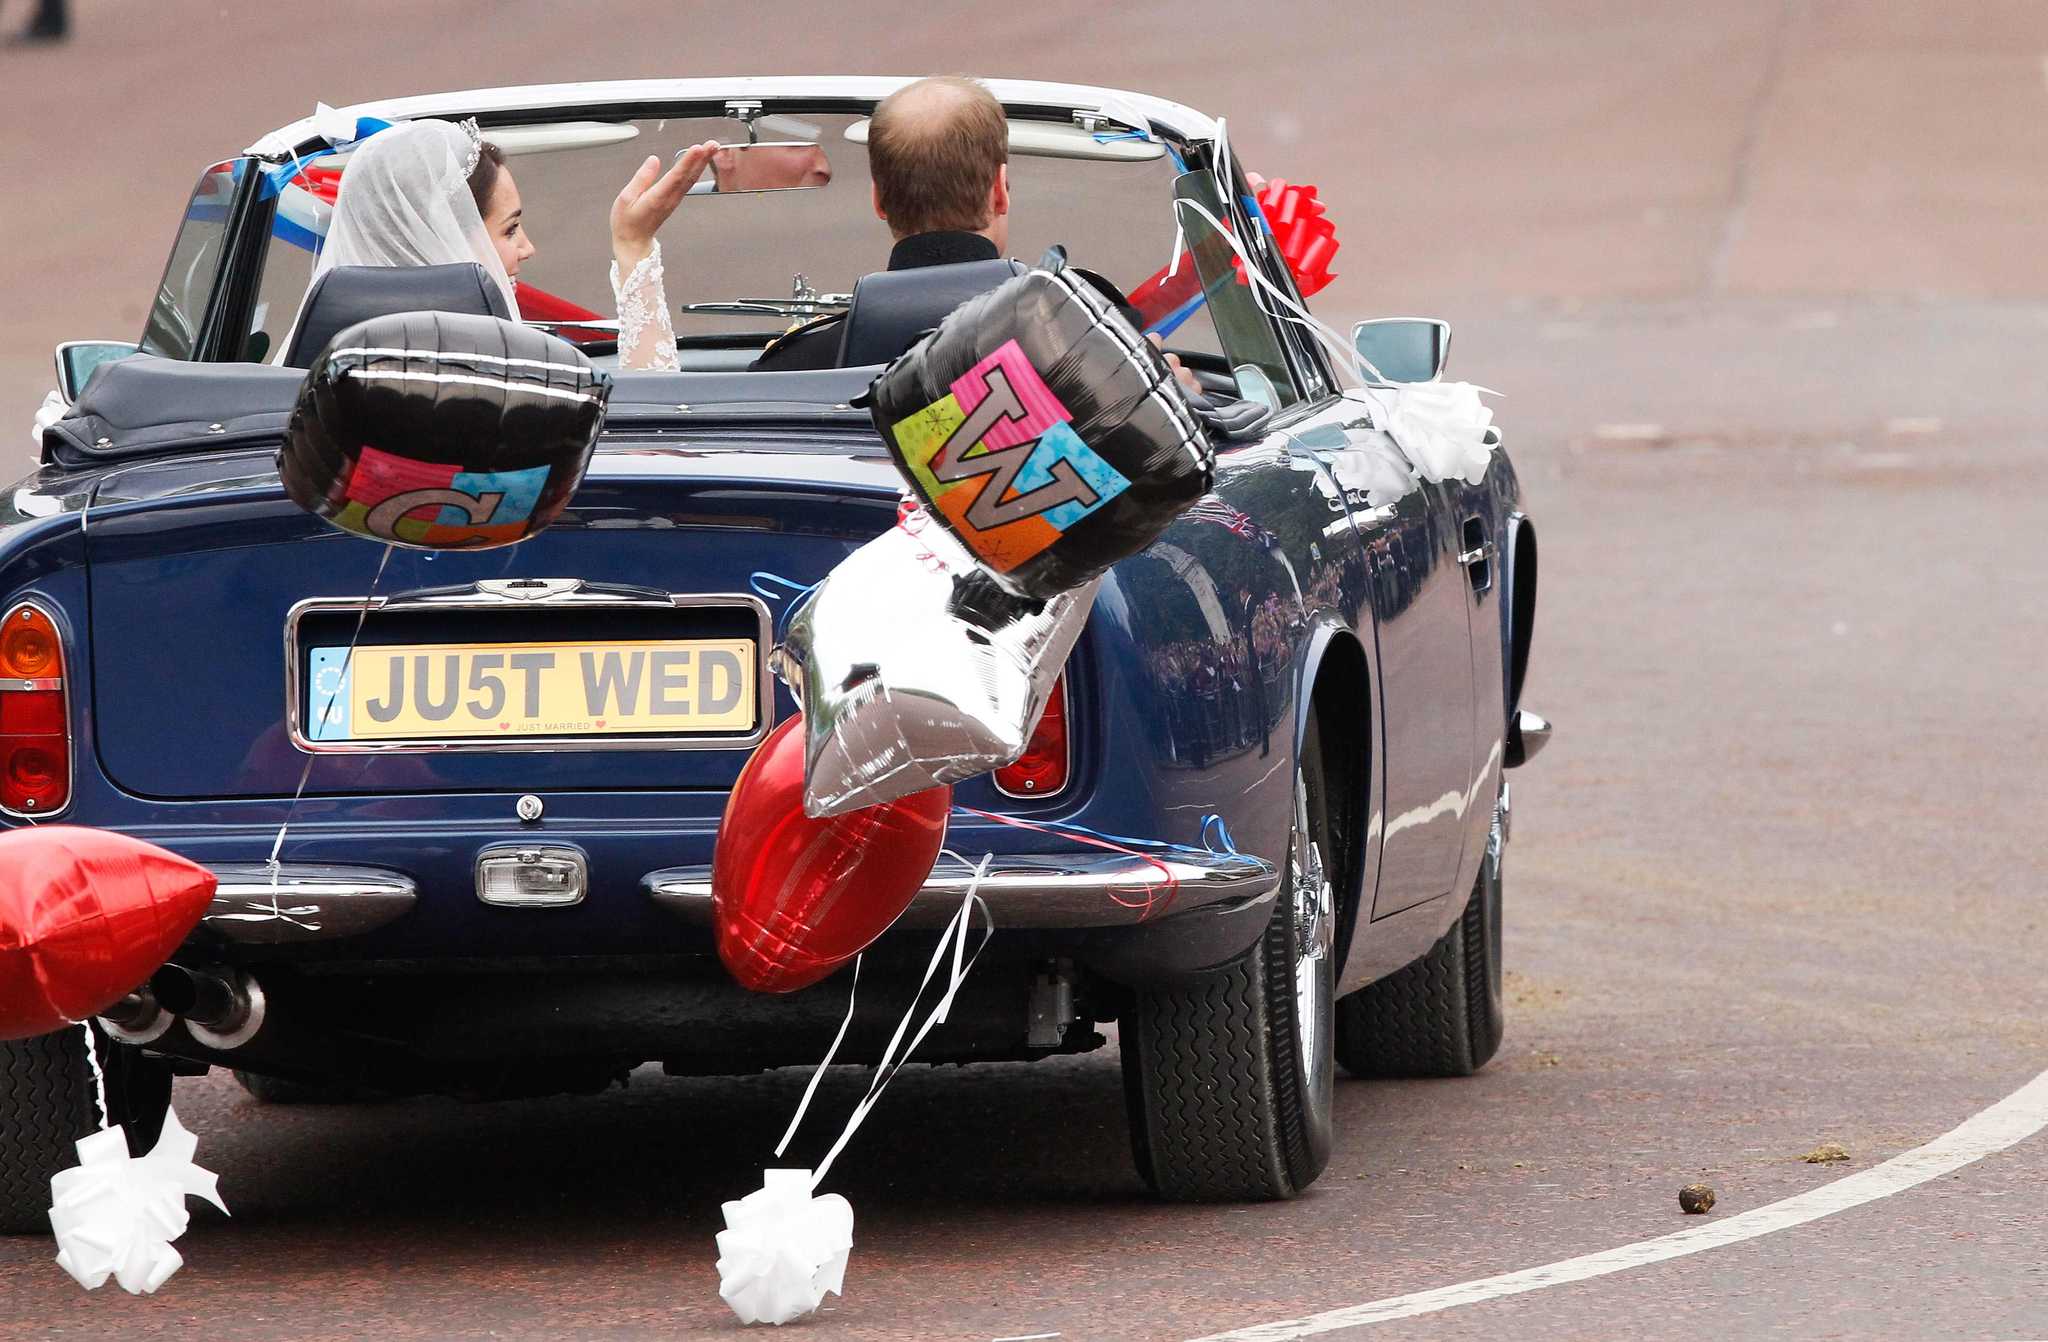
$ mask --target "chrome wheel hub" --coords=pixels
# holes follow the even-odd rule
[[[1301,1044],[1300,1063],[1305,1080],[1313,1082],[1327,1027],[1321,983],[1334,943],[1335,920],[1333,892],[1321,850],[1308,831],[1306,781],[1297,776],[1295,803],[1296,812],[1290,866],[1290,894],[1297,947],[1294,987],[1295,1013]]]

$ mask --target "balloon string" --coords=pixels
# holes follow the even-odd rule
[[[1214,812],[1203,815],[1200,831],[1202,846],[1117,834],[1085,826],[1072,821],[1037,821],[1039,831],[1064,836],[1090,836],[1171,855],[1181,854],[1198,859],[1218,859],[1260,866],[1260,859],[1239,850],[1222,817]],[[1003,822],[1021,821],[1022,818],[1000,813],[979,811],[957,804],[954,809],[964,814],[983,816]]]
[[[286,917],[279,904],[280,855],[288,830],[319,755],[309,749],[301,775],[274,840],[267,864],[271,880],[271,916],[278,918]],[[339,682],[347,685],[353,656],[395,547],[387,544],[382,551],[367,595],[364,600],[340,669]],[[319,727],[324,727],[334,712],[334,701],[331,696],[322,707]]]
[[[899,1069],[936,1025],[944,1023],[959,989],[993,934],[993,921],[977,892],[993,857],[985,854],[974,868],[973,878],[957,913],[953,916],[934,950],[916,993],[886,1048],[867,1093],[849,1117],[844,1130],[817,1167],[810,1182],[814,1193],[833,1163],[852,1138]],[[952,962],[945,991],[907,1044],[903,1042],[919,1002],[950,951]],[[965,948],[976,909],[987,926],[970,955]],[[947,850],[948,855],[965,864],[966,858]]]
[[[775,1156],[781,1157],[797,1130],[814,1096],[826,1069],[831,1065],[853,1019],[859,978],[863,956],[856,955],[847,1010],[837,1033],[826,1054],[814,1070],[790,1122],[775,1149]]]
[[[83,1033],[88,1064],[93,1078],[99,1117],[99,1126],[102,1131],[112,1126],[104,1072],[93,1030],[89,1021],[81,1021],[78,1027]]]
[[[899,500],[894,527],[908,536],[921,547],[914,559],[927,567],[930,572],[944,574],[951,568],[946,561],[937,555],[919,533],[929,522],[929,517],[913,498],[906,495]],[[918,526],[909,525],[914,519]]]
[[[1138,910],[1141,922],[1169,908],[1178,891],[1178,878],[1164,862],[1152,854],[1098,837],[1077,827],[1049,825],[965,806],[955,806],[957,810],[976,817],[1035,832],[1072,838],[1084,844],[1123,855],[1137,857],[1156,868],[1160,875],[1159,883],[1143,885],[1141,899],[1126,899],[1111,888],[1107,896],[1121,907]],[[1162,885],[1165,891],[1163,895],[1158,893]]]

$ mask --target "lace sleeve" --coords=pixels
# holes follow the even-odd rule
[[[679,359],[664,289],[661,244],[656,239],[651,250],[622,281],[617,261],[610,266],[610,277],[620,322],[618,350],[621,370],[678,371]]]

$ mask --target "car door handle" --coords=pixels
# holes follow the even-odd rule
[[[1458,563],[1468,567],[1484,563],[1496,555],[1496,545],[1490,540],[1484,540],[1475,547],[1462,551],[1458,556]]]

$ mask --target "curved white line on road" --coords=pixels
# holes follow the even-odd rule
[[[1529,1269],[1207,1336],[1196,1342],[1284,1342],[1584,1280],[1729,1245],[1800,1225],[1901,1192],[2012,1146],[2048,1127],[2048,1072],[2042,1073],[2017,1091],[1934,1140],[1872,1168],[1791,1197],[1699,1227]]]

